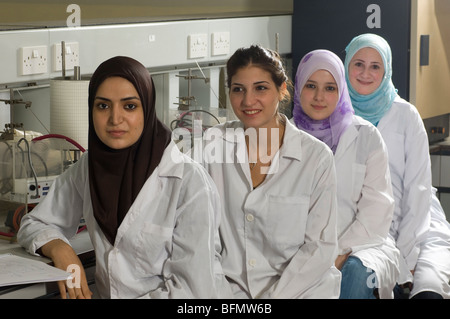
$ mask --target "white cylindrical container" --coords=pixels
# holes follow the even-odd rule
[[[82,80],[62,79],[52,79],[50,82],[50,101],[51,105],[50,112],[50,130],[52,134],[60,134],[68,137],[80,144],[83,148],[88,149],[88,90],[89,80],[81,79]]]

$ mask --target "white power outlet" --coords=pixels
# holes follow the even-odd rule
[[[188,36],[188,57],[189,59],[196,58],[206,57],[208,52],[208,45],[207,34],[194,34]]]
[[[35,46],[31,47],[24,47],[20,48],[18,60],[19,60],[19,75],[26,75],[47,73],[48,69],[47,46]]]
[[[70,70],[74,69],[74,66],[79,66],[79,42],[65,42],[65,70]],[[62,47],[61,43],[53,44],[53,71],[62,71]]]
[[[214,32],[216,33],[212,33],[212,46],[211,44],[212,50],[211,54],[212,56],[221,55],[225,55],[229,54],[230,50],[230,33],[228,32]]]

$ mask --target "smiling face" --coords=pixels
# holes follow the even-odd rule
[[[363,95],[367,95],[373,93],[380,85],[384,77],[385,70],[382,58],[378,51],[373,48],[367,47],[361,49],[354,54],[348,66],[348,76],[350,83],[355,91]]]
[[[132,83],[121,77],[111,77],[104,80],[97,90],[95,95],[92,113],[95,131],[100,140],[109,147],[115,149],[121,149],[129,147],[138,141],[144,129],[144,114],[142,104],[138,93]]]
[[[269,128],[278,127],[278,110],[279,102],[283,97],[283,93],[287,86],[284,84],[280,91],[276,84],[273,81],[270,73],[254,65],[241,68],[232,76],[229,94],[231,104],[236,115],[243,123],[245,128],[253,127],[256,128]]]
[[[334,78],[331,73],[325,70],[316,70],[309,78],[306,82],[301,92],[300,101],[304,112],[313,120],[322,120],[331,116],[335,109],[339,98],[338,86]]]

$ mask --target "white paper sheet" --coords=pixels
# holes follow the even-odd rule
[[[72,274],[47,264],[41,261],[34,260],[27,258],[18,256],[11,254],[0,254],[0,287],[12,285],[55,281],[66,280],[71,277]]]

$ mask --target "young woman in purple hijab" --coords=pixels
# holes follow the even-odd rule
[[[338,212],[337,226],[338,230],[339,255],[335,263],[342,273],[340,299],[351,299],[393,298],[392,290],[395,285],[398,274],[398,263],[399,253],[392,238],[389,234],[389,228],[392,220],[394,204],[386,147],[380,134],[371,123],[354,114],[347,86],[343,63],[337,55],[327,50],[315,50],[305,55],[298,66],[295,82],[293,121],[297,127],[320,139],[330,147],[334,153],[338,190],[337,194]]]
[[[88,149],[78,161],[55,180],[48,194],[22,221],[18,236],[19,243],[34,255],[42,254],[52,259],[56,267],[66,270],[69,265],[79,265],[82,275],[79,287],[68,285],[64,282],[59,282],[61,296],[66,299],[66,292],[70,298],[90,298],[91,294],[81,263],[68,241],[76,233],[81,217],[85,220],[96,257],[96,288],[101,298],[210,298],[225,297],[219,293],[220,282],[227,289],[226,281],[221,275],[216,252],[220,250],[218,231],[220,208],[217,189],[204,168],[179,151],[171,138],[171,131],[156,118],[154,84],[147,69],[139,62],[131,58],[118,56],[107,60],[98,67],[91,78],[89,88],[89,132]]]

